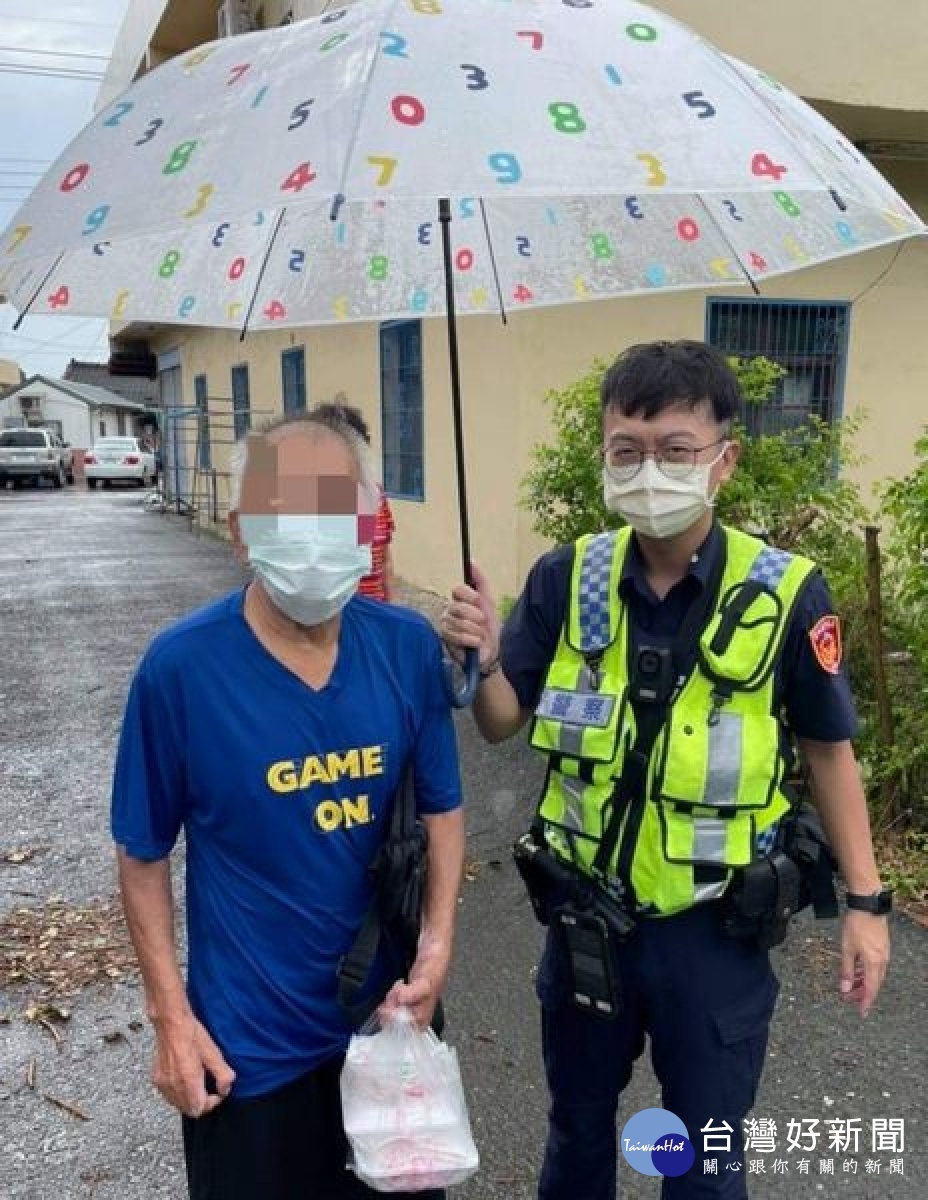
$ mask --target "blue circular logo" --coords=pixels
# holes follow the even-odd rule
[[[677,1177],[688,1171],[695,1161],[695,1150],[688,1136],[688,1131],[682,1120],[670,1111],[660,1108],[649,1108],[639,1112],[627,1121],[621,1133],[620,1147],[627,1162],[638,1173],[654,1177]]]

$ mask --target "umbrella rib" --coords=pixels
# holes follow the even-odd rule
[[[484,200],[480,198],[479,202],[494,281],[497,293],[501,321],[504,326],[508,325],[508,320],[496,258],[489,226],[489,221]]]
[[[369,72],[357,108],[357,113],[354,128],[350,137],[337,193],[333,201],[331,219],[336,221],[338,211],[345,199],[345,187],[358,140],[362,123],[378,62],[381,56],[380,49],[380,32],[378,32],[374,40]],[[403,0],[395,0],[388,14],[388,23],[392,23],[395,14]]]
[[[44,287],[45,287],[51,277],[64,257],[64,251],[57,256],[57,257],[52,265],[40,282],[28,302],[19,314],[12,327],[12,331],[16,332],[19,328]]]
[[[797,154],[825,188],[831,189],[834,184],[802,148],[802,138],[807,136],[804,131],[795,127],[791,116],[785,114],[758,88],[744,76],[731,57],[718,49],[717,56],[721,59],[730,75],[734,76],[743,92],[759,105],[773,120],[794,147]]]
[[[703,211],[730,252],[734,260],[738,265],[756,296],[760,296],[761,292],[753,276],[745,264],[736,248],[730,240],[724,229],[708,206],[704,198],[700,194],[695,194],[695,198],[702,207]]]
[[[248,332],[248,328],[275,242],[287,211],[286,207],[280,210],[266,245],[264,257],[262,261],[240,334],[240,343],[244,341]]]

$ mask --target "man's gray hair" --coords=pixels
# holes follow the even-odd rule
[[[379,488],[379,479],[371,448],[347,421],[333,414],[321,415],[311,411],[294,414],[285,414],[268,420],[235,443],[230,454],[230,510],[237,510],[241,499],[242,486],[248,461],[248,439],[256,435],[266,436],[285,429],[301,429],[305,431],[325,431],[340,437],[351,451],[357,464],[360,483],[375,497]]]

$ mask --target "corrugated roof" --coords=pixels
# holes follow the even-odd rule
[[[94,408],[104,407],[139,412],[149,411],[150,405],[129,400],[106,389],[64,380],[57,379],[42,375],[34,375],[19,384],[0,392],[0,399],[22,391],[26,391],[37,381],[82,401]]]
[[[51,384],[59,386],[65,391],[84,399],[94,407],[101,407],[120,408],[144,411],[148,406],[144,403],[128,400],[124,397],[104,388],[77,382],[72,380],[64,381],[46,380]]]
[[[136,377],[111,375],[106,363],[85,362],[78,360],[71,360],[64,372],[63,377],[67,381],[99,387],[124,397],[128,400],[151,406],[158,403],[158,386],[157,381]]]

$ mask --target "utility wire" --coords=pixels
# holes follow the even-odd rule
[[[43,48],[34,49],[23,46],[0,45],[0,52],[9,52],[31,56],[43,56],[61,58],[93,59],[108,62],[110,56],[90,52],[86,53],[70,51],[60,51]]]
[[[50,68],[33,67],[5,62],[0,64],[0,74],[35,76],[43,78],[58,78],[79,81],[103,81],[105,73],[62,69],[58,70]]]
[[[27,336],[7,330],[0,333],[0,338],[12,338],[16,344],[29,344],[35,348],[57,347],[81,352],[93,349],[97,343],[90,345],[79,345],[63,342],[62,338],[73,337],[78,331],[98,322],[100,318],[86,318],[79,321],[72,327],[62,331],[56,338],[48,339],[34,339]],[[107,336],[105,327],[101,332],[101,337]]]

